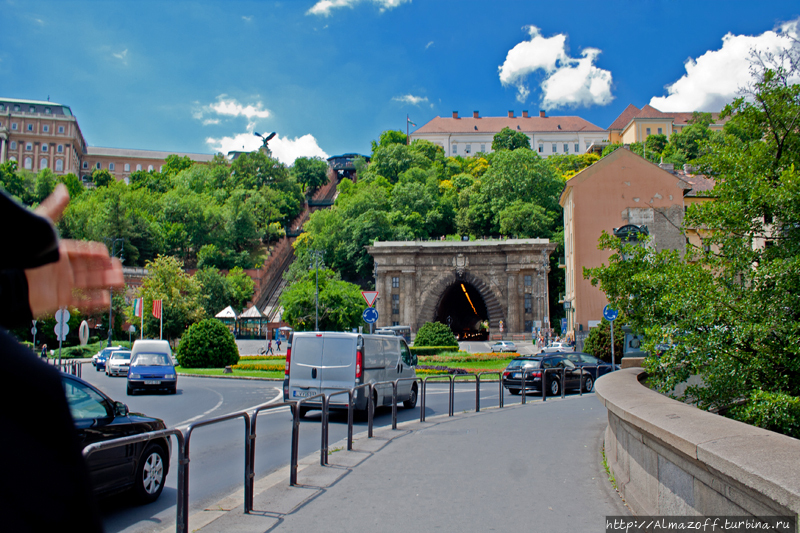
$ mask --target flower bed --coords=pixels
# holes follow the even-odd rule
[[[237,364],[232,366],[232,369],[243,370],[275,371],[285,371],[285,364],[265,364],[245,363],[243,364]]]
[[[423,363],[465,363],[472,362],[493,361],[509,359],[519,356],[519,353],[483,353],[451,352],[437,355],[419,356],[419,361]]]
[[[240,361],[246,361],[267,360],[281,360],[285,359],[285,355],[247,355],[243,356],[240,356]]]

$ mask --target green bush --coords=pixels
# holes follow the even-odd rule
[[[182,368],[221,368],[238,363],[239,357],[238,349],[233,335],[224,323],[212,318],[203,320],[190,326],[182,338],[177,353],[177,358]]]
[[[414,346],[410,348],[412,354],[419,356],[423,356],[438,355],[442,353],[453,352],[458,352],[458,345],[450,346],[416,346],[416,342]]]
[[[420,328],[414,341],[414,346],[441,347],[445,346],[450,347],[457,346],[458,342],[450,328],[445,324],[438,322],[427,322]]]
[[[611,350],[610,323],[603,317],[599,326],[590,329],[589,335],[584,342],[583,351],[601,359],[607,363],[611,363]],[[618,325],[624,323],[617,317],[614,339],[614,354],[616,359],[616,363],[619,364],[623,354],[625,334]]]
[[[742,422],[796,438],[800,438],[800,398],[779,392],[775,393],[760,390],[752,393],[747,404],[735,407],[729,412],[729,416]]]

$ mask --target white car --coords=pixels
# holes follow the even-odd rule
[[[106,364],[106,374],[109,376],[126,376],[128,373],[131,357],[131,351],[125,350],[121,350],[112,352]]]
[[[551,344],[541,350],[541,352],[545,353],[574,352],[574,348],[565,342],[552,342]]]
[[[491,350],[493,352],[517,352],[516,346],[513,342],[507,341],[499,341],[492,345]]]

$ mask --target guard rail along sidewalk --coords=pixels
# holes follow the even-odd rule
[[[755,427],[678,402],[649,389],[643,383],[647,373],[641,368],[630,368],[605,375],[596,382],[596,394],[608,411],[608,424],[605,434],[605,454],[619,491],[635,514],[644,516],[667,515],[743,516],[797,516],[800,511],[800,440]]]
[[[420,423],[425,421],[427,386],[429,380],[447,380],[449,384],[448,405],[448,416],[454,416],[455,388],[457,383],[469,385],[474,383],[475,395],[475,411],[479,413],[482,376],[498,375],[499,395],[499,409],[504,407],[504,392],[502,371],[487,371],[474,374],[444,375],[410,378],[401,378],[391,381],[365,383],[348,389],[342,389],[326,394],[321,393],[295,401],[263,404],[249,410],[242,410],[218,417],[197,421],[182,429],[172,428],[91,444],[84,448],[83,455],[86,460],[95,452],[119,446],[143,442],[162,437],[167,438],[176,437],[178,455],[176,529],[177,533],[188,533],[189,505],[190,442],[195,429],[240,418],[243,420],[244,474],[244,512],[249,513],[253,508],[256,451],[256,432],[258,413],[287,406],[291,408],[293,419],[290,448],[290,485],[297,485],[300,431],[300,407],[313,401],[318,401],[322,410],[320,429],[320,466],[328,464],[328,412],[332,397],[347,395],[347,404],[338,403],[337,407],[347,406],[348,414],[347,449],[352,451],[353,441],[354,402],[356,391],[366,389],[369,400],[367,408],[368,438],[373,438],[373,417],[375,409],[373,390],[376,385],[392,385],[392,429],[397,430],[398,383],[410,381],[415,382],[419,395],[418,407]],[[542,399],[546,401],[547,391],[542,389]],[[522,394],[521,403],[525,403],[526,394]],[[529,391],[523,382],[523,390]]]

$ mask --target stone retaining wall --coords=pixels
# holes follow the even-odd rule
[[[605,454],[619,491],[636,515],[670,515],[797,516],[800,511],[800,440],[751,426],[697,409],[654,392],[639,382],[645,375],[643,368],[629,368],[603,376],[596,382],[596,393],[608,411],[608,425],[605,436]]]

